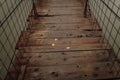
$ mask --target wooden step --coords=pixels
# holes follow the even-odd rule
[[[78,46],[74,46],[67,44],[69,45],[62,45],[58,46],[60,45],[54,46],[50,45],[52,46],[32,46],[24,47],[20,50],[24,49],[24,52],[58,52],[71,51],[85,51],[98,50],[107,50],[111,49],[111,47],[107,45],[106,47],[106,44],[101,44],[97,43],[99,44],[88,44],[78,45],[80,46],[76,45]]]
[[[62,23],[60,24],[65,23],[73,23],[84,24],[84,22],[89,23],[89,20],[85,18],[81,18],[81,15],[76,16],[78,15],[73,16],[69,15],[67,16],[59,16],[45,17],[39,17],[41,18],[37,19],[37,22],[42,23],[50,24],[57,23]]]
[[[63,11],[63,13],[68,13],[68,12],[75,13],[76,14],[77,12],[82,13],[84,11],[83,7],[79,5],[79,6],[70,6],[68,7],[64,5],[63,6],[61,5],[61,6],[46,6],[46,7],[42,7],[41,5],[39,8],[37,7],[37,10],[39,14],[40,12],[45,12],[48,13],[48,14],[52,12],[55,12],[56,13],[56,12],[60,12],[61,14],[62,12],[59,11]],[[76,12],[76,13],[75,12]],[[59,13],[58,13],[59,14]],[[70,13],[69,14],[70,14]]]
[[[42,31],[46,30],[53,31],[65,31],[68,30],[66,31],[73,30],[79,31],[84,30],[91,30],[92,32],[93,28],[90,24],[43,24],[35,23],[33,26],[33,27],[27,29],[35,32],[36,31]],[[96,30],[100,30],[98,27]]]
[[[36,9],[38,10],[38,14],[41,15],[57,15],[55,16],[60,15],[58,16],[66,15],[64,16],[72,15],[70,16],[75,15],[79,15],[83,16],[83,9],[80,8],[82,7],[69,7],[71,8],[66,7],[62,7],[62,9],[59,7],[51,7],[53,8],[48,7],[43,10],[42,8]]]
[[[27,45],[28,46],[52,46],[50,45],[55,44],[55,46],[56,46],[60,45],[58,46],[63,45],[72,45],[72,46],[86,44],[94,44],[99,43],[101,42],[99,41],[105,40],[101,37],[91,38],[86,38],[88,37],[84,38],[75,38],[77,39],[73,38],[67,38],[63,39],[65,38],[57,39],[58,38],[52,39],[29,39]],[[100,44],[105,44],[105,42],[103,42]]]
[[[80,65],[81,64],[71,65],[62,65],[50,66],[32,67],[28,67],[27,70],[25,78],[25,80],[29,80],[30,79],[29,76],[33,78],[34,79],[41,79],[48,80],[49,77],[49,80],[74,80],[76,77],[76,80],[86,79],[91,80],[102,79],[114,77],[118,77],[120,76],[115,76],[112,74],[117,73],[113,70],[109,70],[108,66],[106,64],[110,62],[103,63],[105,62],[101,63],[92,63]]]
[[[35,39],[48,38],[46,39],[55,38],[77,38],[90,37],[97,37],[101,36],[100,32],[101,34],[101,31],[98,31],[98,34],[93,34],[94,31],[83,31],[85,30],[81,31],[72,30],[70,31],[65,30],[67,31],[38,31],[31,33],[31,36],[30,34],[29,39],[32,39],[30,38]]]
[[[62,53],[64,52],[59,53],[61,52],[46,53],[25,53],[27,54],[22,57],[25,57],[21,60],[24,62],[28,63],[28,66],[44,66],[59,65],[63,65],[78,64],[82,64],[94,62],[101,62],[105,61],[104,62],[108,61],[109,53],[104,51],[78,51],[76,52],[66,52]]]
[[[109,58],[108,59],[110,53],[106,50],[107,51],[103,50],[97,50],[95,51],[84,51],[68,52],[60,52],[44,53],[24,53],[23,58],[22,57],[21,62],[26,63],[27,63],[31,66],[35,66],[38,65],[36,66],[40,65],[38,66],[49,65],[53,65],[68,64],[74,64],[81,63],[81,64],[93,62],[99,62],[106,61],[110,61]],[[113,55],[112,57],[114,58]],[[112,59],[111,60],[112,62]]]
[[[37,12],[41,15],[54,15],[58,14],[56,15],[66,14],[70,15],[71,14],[77,14],[75,15],[79,14],[78,15],[82,14],[83,10],[82,6],[81,8],[81,3],[80,2],[74,3],[74,5],[70,3],[71,4],[67,4],[68,2],[68,0],[66,4],[66,1],[57,1],[53,2],[49,1],[43,1],[41,4],[41,1],[37,1],[36,6],[37,4]],[[54,5],[49,5],[52,4]]]
[[[97,58],[83,57],[81,58],[68,58],[70,59],[66,58],[58,59],[53,59],[49,58],[45,60],[46,59],[40,59],[38,58],[34,59],[36,58],[32,58],[29,60],[25,61],[25,58],[23,61],[22,59],[23,63],[27,63],[28,66],[45,66],[58,65],[64,65],[77,64],[85,64],[97,62],[107,62],[108,60],[107,59],[108,57]],[[112,61],[112,60],[111,59],[111,61]]]
[[[48,7],[46,8],[50,7],[48,8],[57,7],[84,7],[80,5],[82,4],[78,2],[73,4],[72,3],[66,4],[63,0],[63,3],[60,3],[60,2],[56,4],[55,3],[52,5],[50,5],[52,4],[46,1],[42,2],[42,4],[39,0],[38,2],[36,1],[37,2],[36,5],[37,9]],[[44,10],[44,9],[43,8],[43,10]]]
[[[69,4],[81,3],[79,0],[73,0],[75,1],[71,0],[64,0],[66,1],[62,0],[45,0],[39,1],[41,0],[35,0],[42,3],[46,3],[47,2],[51,4],[59,4],[59,2],[62,6],[63,3],[71,3]]]
[[[58,52],[44,53],[31,53],[33,52],[29,53],[23,53],[23,57],[26,59],[29,59],[34,57],[37,58],[37,57],[40,58],[49,58],[47,57],[54,58],[59,58],[68,57],[66,58],[70,57],[71,59],[71,57],[75,58],[84,57],[88,57],[86,56],[91,57],[97,56],[96,57],[104,56],[108,56],[109,55],[109,51],[107,50],[96,50],[94,51],[81,51],[67,52]]]
[[[41,0],[36,0],[36,4],[39,10],[40,7],[67,7],[76,6],[74,7],[78,6],[82,6],[81,5],[80,1],[76,0],[72,1],[73,0],[65,0],[63,1],[59,0],[61,1],[57,0],[53,1],[49,0],[45,0],[39,1]],[[69,5],[68,3],[69,1]],[[75,3],[75,1],[76,1],[76,2]],[[52,5],[51,6],[51,4],[52,4]]]

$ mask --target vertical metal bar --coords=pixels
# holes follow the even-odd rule
[[[35,20],[39,15],[37,11],[36,6],[34,0],[32,0],[33,2],[33,6],[34,16]]]
[[[88,4],[88,0],[86,0],[84,12],[84,17],[87,17],[87,10]]]

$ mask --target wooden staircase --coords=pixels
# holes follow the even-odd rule
[[[116,75],[117,74],[114,68],[111,68],[111,66],[115,66],[114,67],[118,65],[117,61],[115,65],[111,64],[114,60],[114,56],[113,58],[111,54],[111,59],[108,58],[110,54],[111,50],[111,46],[106,45],[107,43],[101,35],[101,29],[97,28],[97,35],[93,30],[88,18],[84,18],[83,13],[84,8],[82,6],[79,0],[37,0],[37,10],[39,14],[39,16],[37,19],[33,19],[33,23],[34,23],[32,27],[27,29],[28,32],[23,32],[27,34],[27,40],[25,43],[25,45],[19,46],[19,50],[23,52],[23,58],[20,60],[27,66],[24,78],[24,80],[91,80],[116,78],[120,77],[120,76]],[[24,43],[23,39],[20,42]]]

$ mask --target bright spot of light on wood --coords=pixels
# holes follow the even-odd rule
[[[59,39],[55,38],[55,42],[56,41]]]
[[[66,47],[66,49],[70,49],[72,47]]]
[[[52,46],[55,46],[54,42],[53,44],[52,42]]]

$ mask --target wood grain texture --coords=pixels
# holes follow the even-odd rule
[[[26,45],[19,48],[23,53],[23,56],[20,61],[27,65],[26,71],[25,75],[24,80],[91,80],[104,79],[111,78],[120,77],[119,75],[116,75],[117,73],[115,69],[111,68],[111,66],[117,67],[115,68],[119,70],[120,70],[119,66],[118,68],[119,63],[115,62],[115,59],[114,58],[112,52],[111,47],[107,42],[102,36],[101,32],[102,32],[100,28],[96,28],[97,32],[94,32],[93,27],[90,23],[88,18],[84,18],[83,15],[84,8],[83,8],[80,0],[36,0],[37,10],[40,15],[37,19],[33,19],[33,25],[32,27],[27,29],[27,31],[31,31],[30,32],[28,36]],[[114,61],[115,63],[113,66]]]

